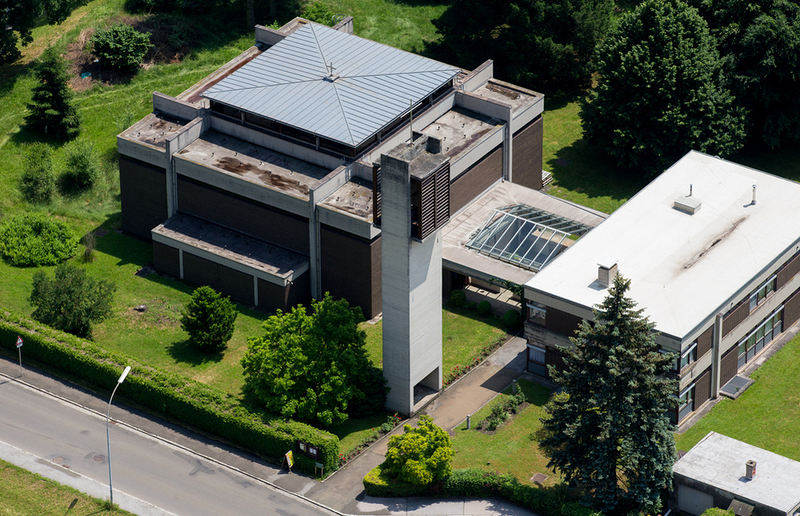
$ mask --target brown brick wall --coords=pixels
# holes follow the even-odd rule
[[[502,177],[502,147],[498,146],[497,148],[454,180],[451,181],[450,194],[450,214],[451,216],[494,183]]]
[[[699,376],[695,382],[695,392],[694,396],[695,398],[694,409],[696,410],[711,397],[711,373],[710,368],[703,373],[703,374]]]
[[[361,308],[365,318],[370,319],[381,312],[381,244],[380,236],[371,242],[320,224],[320,231],[322,292],[330,292],[334,297],[347,299],[350,304]]]
[[[791,297],[786,300],[784,304],[783,331],[796,322],[800,317],[800,290],[794,292]]]
[[[549,307],[547,307],[546,320],[546,328],[549,330],[559,334],[571,337],[575,336],[575,332],[578,328],[581,320],[581,318],[572,314]]]
[[[182,176],[178,176],[178,206],[181,211],[253,236],[306,255],[309,255],[309,228],[307,219],[275,209],[261,203],[202,184]]]
[[[552,348],[545,348],[545,361],[548,366],[553,365],[558,371],[562,371],[564,368],[564,364],[563,357],[562,353]],[[549,367],[548,367],[547,375],[546,375],[549,380],[551,378]]]
[[[254,301],[253,282],[252,276],[197,256],[188,252],[183,252],[184,266],[184,281],[200,286],[206,285],[245,304],[253,305]]]
[[[120,184],[120,196],[122,208],[122,227],[123,231],[151,240],[151,229],[164,222],[167,218],[166,178],[164,169],[124,156],[119,156]]]
[[[729,381],[736,375],[738,368],[738,345],[734,345],[734,347],[729,350],[721,357],[720,378],[720,386],[724,386]]]
[[[540,115],[515,134],[513,138],[512,165],[513,169],[512,182],[533,189],[540,190],[542,186],[542,164],[543,126],[543,117]]]
[[[259,307],[269,312],[273,312],[278,309],[286,311],[299,304],[303,304],[306,308],[310,306],[310,272],[308,271],[295,279],[293,283],[286,286],[285,288],[265,281],[261,279],[258,280],[259,298]]]
[[[745,298],[745,300],[731,311],[724,316],[723,321],[723,336],[725,336],[749,316],[749,298]]]
[[[800,254],[797,254],[788,261],[778,273],[776,278],[777,284],[777,289],[779,289],[791,280],[794,276],[800,272]]]
[[[712,348],[713,340],[713,323],[709,328],[700,335],[697,340],[697,359],[699,359]]]
[[[178,249],[157,242],[153,242],[153,246],[154,266],[156,270],[170,275],[177,278],[180,278],[180,272],[179,253]]]

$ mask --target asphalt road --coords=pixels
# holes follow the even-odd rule
[[[112,470],[115,501],[124,507],[125,493],[176,515],[203,516],[266,514],[286,516],[295,515],[331,515],[336,514],[227,466],[206,459],[190,451],[152,437],[114,421],[114,409],[112,405],[110,431]],[[0,376],[0,442],[38,457],[40,462],[106,486],[106,499],[108,494],[108,467],[105,417],[32,389]]]

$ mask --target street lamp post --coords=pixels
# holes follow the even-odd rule
[[[109,421],[110,419],[110,409],[114,394],[119,386],[125,379],[131,368],[130,366],[126,366],[123,372],[117,381],[117,383],[113,390],[109,400],[107,416],[107,443],[108,447],[107,452],[107,457],[109,472],[110,503],[113,505],[113,497],[112,476],[111,469],[110,446]]]

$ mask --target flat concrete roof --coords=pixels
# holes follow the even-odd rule
[[[354,177],[322,201],[318,205],[331,208],[365,220],[369,222],[373,220],[373,209],[372,197],[373,193],[372,182],[358,177]]]
[[[217,256],[221,256],[246,267],[280,280],[277,284],[292,281],[295,275],[301,274],[307,270],[309,265],[308,258],[301,254],[269,243],[251,236],[231,230],[189,215],[179,213],[153,229],[153,234]]]
[[[730,308],[738,292],[766,270],[785,252],[794,250],[800,243],[800,184],[715,157],[691,151],[617,210],[605,221],[574,244],[526,284],[529,290],[585,307],[591,307],[603,301],[608,289],[597,282],[598,263],[610,255],[617,259],[619,273],[632,281],[629,295],[655,324],[657,331],[682,339],[710,317]],[[691,184],[693,198],[700,201],[700,208],[692,215],[672,207],[675,201],[689,194]],[[757,204],[751,204],[754,184],[757,188]]]
[[[121,133],[122,137],[132,141],[146,144],[164,150],[166,149],[166,139],[183,128],[189,121],[184,120],[159,113],[150,113],[132,126]]]
[[[512,106],[512,113],[530,104],[537,96],[532,92],[507,83],[503,83],[495,79],[492,79],[473,92],[476,95],[501,102]]]
[[[774,508],[786,514],[800,506],[800,462],[785,457],[714,432],[711,432],[672,466],[674,473],[719,489],[741,498]],[[751,481],[745,477],[745,463],[750,460],[757,461],[756,474]]]
[[[443,247],[442,252],[444,268],[482,279],[499,278],[522,285],[532,278],[535,272],[491,257],[466,247],[466,243],[482,228],[495,209],[517,204],[523,204],[544,210],[582,223],[593,228],[605,219],[606,215],[561,199],[509,182],[501,181],[455,215],[443,229],[442,236]],[[574,241],[568,240],[566,245],[573,245]]]
[[[453,159],[463,152],[467,151],[473,145],[487,134],[504,126],[503,122],[467,109],[458,107],[449,111],[440,117],[434,122],[423,129],[422,133],[441,140],[441,153]]]
[[[192,161],[220,172],[238,177],[259,185],[308,200],[309,188],[326,176],[330,170],[293,157],[258,146],[233,137],[210,130],[202,134],[202,136],[177,153],[176,157]]]

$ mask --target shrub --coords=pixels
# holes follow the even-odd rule
[[[37,213],[28,213],[6,218],[0,226],[0,254],[15,266],[32,266],[55,265],[73,256],[77,250],[78,239],[71,228],[64,222],[53,219]]]
[[[32,317],[55,328],[83,337],[90,336],[92,323],[101,321],[111,314],[111,302],[115,285],[104,280],[97,280],[87,277],[86,271],[70,264],[62,263],[55,270],[55,275],[52,280],[42,271],[37,271],[33,277],[33,287],[29,300],[35,308]]]
[[[132,13],[144,13],[165,12],[169,12],[175,9],[178,3],[176,0],[126,0],[125,5],[125,10]]]
[[[118,22],[105,29],[98,29],[92,37],[90,41],[93,46],[93,54],[100,60],[100,64],[116,70],[127,71],[135,71],[141,64],[150,46],[150,34],[139,32],[131,26],[122,22]]]
[[[477,307],[477,311],[479,315],[484,317],[487,316],[491,313],[492,307],[490,302],[486,300],[483,300],[478,303]]]
[[[277,462],[289,449],[299,452],[297,442],[302,441],[319,450],[318,458],[311,458],[295,452],[295,468],[310,474],[314,472],[316,462],[323,463],[326,473],[336,470],[340,442],[336,436],[301,423],[283,420],[241,404],[238,399],[209,386],[175,373],[164,372],[149,366],[144,366],[127,356],[107,351],[85,340],[48,328],[0,309],[0,346],[15,352],[14,343],[18,335],[24,336],[27,358],[48,364],[65,374],[76,377],[96,388],[106,389],[116,381],[124,365],[131,365],[132,369],[122,396],[156,413],[218,436],[223,436],[238,445]]]
[[[438,497],[477,497],[486,498],[497,497],[502,498],[543,516],[603,516],[574,501],[575,494],[563,487],[543,488],[521,484],[512,474],[500,474],[472,468],[453,471],[445,480],[422,489],[418,486],[393,480],[381,465],[369,472],[362,481],[367,495],[382,497],[402,497],[428,495],[434,495]]]
[[[210,286],[201,286],[194,291],[189,302],[182,313],[181,322],[183,330],[189,333],[191,341],[203,352],[218,352],[224,349],[233,334],[235,321],[238,314],[229,298],[223,297]]]
[[[515,309],[510,309],[505,312],[503,316],[502,321],[505,327],[509,330],[515,330],[519,328],[522,322],[522,317],[519,311]]]
[[[404,434],[392,436],[389,439],[385,462],[383,464],[384,471],[401,482],[417,485],[428,485],[435,481],[440,481],[447,477],[452,469],[453,452],[448,434],[442,429],[433,423],[431,416],[424,415],[419,418],[419,425],[416,429],[408,425],[404,425]]]
[[[52,152],[50,147],[43,143],[35,143],[29,147],[25,157],[24,164],[25,170],[21,179],[20,188],[22,194],[26,201],[35,204],[46,204],[50,202],[55,189],[55,180],[52,168]]]
[[[331,10],[329,6],[319,1],[306,5],[301,13],[301,17],[314,22],[329,26],[332,26],[335,13]]]
[[[455,290],[450,293],[449,303],[454,307],[457,308],[463,308],[466,304],[466,293],[462,290]]]
[[[79,139],[69,144],[66,148],[66,170],[62,176],[60,187],[62,193],[69,195],[74,194],[91,189],[100,175],[101,166],[99,158],[92,142],[86,139]]]

